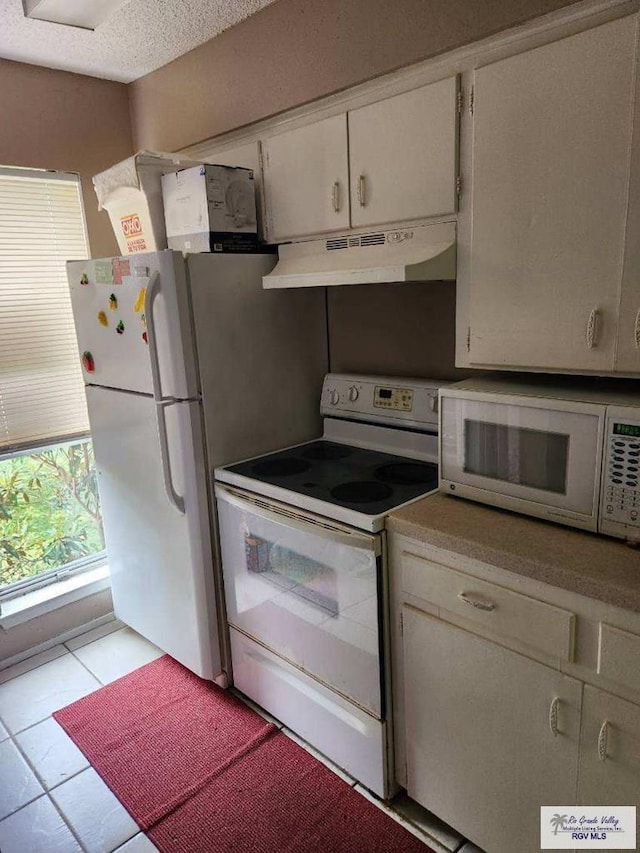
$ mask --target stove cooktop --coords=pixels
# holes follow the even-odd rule
[[[335,505],[369,515],[381,515],[438,487],[438,468],[436,464],[324,440],[319,440],[225,467],[230,472]]]

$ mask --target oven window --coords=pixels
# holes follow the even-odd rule
[[[337,579],[335,570],[317,561],[299,554],[282,545],[271,542],[248,531],[245,535],[245,552],[248,571],[259,574],[279,588],[287,590],[293,595],[313,604],[325,611],[328,616],[337,616],[339,612],[338,602]]]
[[[382,713],[380,634],[382,560],[377,556],[379,541],[374,535],[348,531],[278,506],[271,506],[221,491],[216,495],[227,618],[231,628],[242,632],[298,668],[379,718]]]
[[[569,446],[569,435],[532,429],[465,419],[464,429],[465,455],[464,472],[557,494],[567,494],[567,473]]]

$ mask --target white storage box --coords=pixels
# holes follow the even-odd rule
[[[253,169],[207,164],[201,166],[163,175],[161,179],[168,247],[186,252],[258,252],[256,208]]]
[[[121,255],[167,249],[167,244],[162,196],[161,177],[164,173],[196,165],[195,161],[168,154],[158,154],[142,151],[92,178],[100,208],[108,211]]]

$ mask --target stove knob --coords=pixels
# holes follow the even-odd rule
[[[351,402],[355,402],[358,399],[359,395],[359,391],[357,387],[352,385],[349,389],[348,393],[348,397]]]
[[[331,405],[337,405],[339,401],[339,393],[337,390],[333,389],[329,391],[329,401]]]

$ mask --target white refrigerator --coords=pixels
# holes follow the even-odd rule
[[[212,468],[320,436],[319,398],[328,360],[325,298],[322,289],[263,290],[262,279],[278,260],[275,255],[198,254],[184,257],[178,252],[166,251],[119,258],[67,262],[67,268],[80,357],[82,362],[105,533],[115,615],[196,674],[225,686],[230,680],[230,658],[217,544]]]

